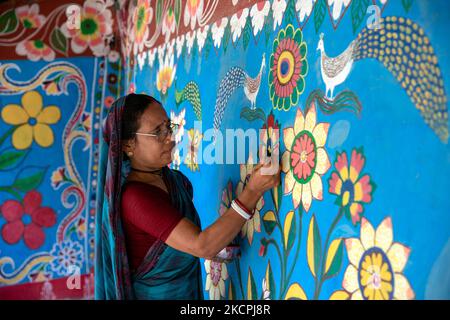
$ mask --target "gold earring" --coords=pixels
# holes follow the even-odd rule
[[[130,157],[134,156],[133,155],[133,152],[129,152],[126,154]]]

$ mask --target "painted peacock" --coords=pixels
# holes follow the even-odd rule
[[[254,110],[256,109],[255,105],[261,82],[262,75],[265,68],[265,54],[263,53],[260,69],[258,75],[254,78],[250,77],[246,72],[246,71],[239,67],[232,67],[226,74],[220,83],[215,105],[214,120],[214,129],[215,131],[219,130],[228,101],[235,90],[241,87],[244,87],[244,92],[251,105],[250,109]]]
[[[198,84],[193,81],[189,81],[186,85],[181,91],[175,90],[175,98],[176,106],[178,107],[185,101],[189,101],[193,108],[195,115],[200,122],[202,119],[202,108],[199,89]]]
[[[366,58],[374,58],[381,62],[396,78],[420,112],[425,121],[435,132],[444,144],[448,141],[448,113],[447,102],[442,75],[436,56],[428,38],[422,28],[411,20],[406,18],[393,16],[380,19],[380,29],[364,28],[341,55],[334,57],[326,56],[322,34],[317,47],[321,52],[321,73],[326,86],[326,99],[332,102],[334,88],[346,79],[354,62]]]

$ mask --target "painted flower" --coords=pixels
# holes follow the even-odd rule
[[[29,29],[36,29],[41,27],[45,22],[46,18],[42,15],[39,14],[39,5],[35,3],[30,6],[28,5],[21,6],[15,9],[15,12],[17,17],[24,27],[24,28]]]
[[[197,30],[196,32],[198,48],[199,52],[201,52],[201,51],[204,46],[208,33],[209,30],[209,26],[207,25],[202,28]]]
[[[172,159],[171,166],[172,164],[172,169],[179,170],[181,162],[180,153],[180,151],[176,146],[173,150]]]
[[[143,51],[145,41],[148,39],[149,34],[149,30],[148,26],[152,19],[153,15],[153,10],[150,5],[150,1],[142,0],[138,0],[133,12],[133,20],[134,24],[131,33],[131,40],[133,44],[133,52],[135,56],[138,53]]]
[[[49,95],[59,95],[62,93],[61,82],[61,81],[64,76],[63,75],[59,75],[51,79],[47,80],[42,83],[42,88],[48,96]]]
[[[280,30],[277,37],[274,41],[273,46],[273,52],[270,58],[270,69],[268,77],[270,97],[273,103],[273,107],[279,110],[289,110],[291,106],[297,104],[300,96],[303,92],[305,88],[305,78],[308,71],[308,63],[306,59],[307,46],[303,39],[302,31],[299,29],[294,29],[293,25],[289,25],[284,29]]]
[[[111,50],[108,54],[108,61],[111,63],[115,63],[119,61],[120,57],[120,56],[119,52],[115,51],[116,50]]]
[[[112,35],[112,27],[113,23],[112,19],[111,10],[106,8],[99,8],[96,1],[89,0],[84,2],[83,7],[80,13],[80,28],[73,28],[67,25],[68,21],[63,24],[61,28],[62,33],[68,38],[71,38],[71,47],[74,53],[82,53],[89,47],[96,56],[100,56],[104,55],[106,46],[105,37]]]
[[[286,174],[284,184],[284,194],[288,194],[292,193],[293,204],[296,210],[301,202],[304,208],[308,213],[313,199],[322,200],[323,196],[323,189],[321,177],[327,172],[330,167],[330,163],[327,153],[324,148],[326,141],[329,128],[329,123],[320,123],[316,124],[316,111],[315,104],[312,103],[304,118],[300,108],[297,111],[294,126],[283,129],[283,138],[286,149],[282,157],[282,170]]]
[[[255,4],[252,7],[250,11],[251,23],[252,23],[253,31],[254,36],[255,36],[263,29],[264,25],[265,18],[268,16],[270,9],[270,1],[260,1]]]
[[[66,240],[61,243],[58,242],[54,244],[50,254],[53,256],[53,260],[51,262],[51,267],[53,271],[60,275],[64,276],[68,276],[74,273],[77,268],[81,268],[83,263],[83,248],[78,242],[74,242],[70,240]]]
[[[270,292],[267,280],[265,279],[267,278],[263,278],[262,284],[263,294],[263,300],[271,300],[270,297],[271,292]]]
[[[54,137],[53,132],[49,125],[57,123],[60,119],[61,115],[59,108],[56,106],[48,106],[43,109],[43,100],[41,95],[36,91],[28,91],[21,97],[22,106],[15,104],[9,104],[2,109],[1,116],[6,123],[12,125],[17,126],[12,137],[12,143],[15,148],[19,150],[23,150],[29,148],[34,140],[40,147],[48,147],[52,145],[54,141]]]
[[[223,297],[225,297],[225,281],[228,277],[228,273],[227,268],[225,263],[205,259],[204,266],[205,266],[205,270],[207,274],[205,286],[205,290],[209,292],[209,296],[210,300],[219,300]]]
[[[203,7],[204,5],[203,0],[187,0],[184,12],[184,24],[187,28],[188,25],[190,25],[191,30],[194,30],[197,20],[198,22],[202,18],[203,12]]]
[[[194,31],[190,31],[185,34],[186,43],[187,53],[190,54],[193,46],[194,45],[195,35],[196,32]]]
[[[232,180],[228,181],[227,185],[222,192],[221,203],[220,201],[219,215],[221,216],[231,207],[231,203],[233,199],[233,189],[232,191],[233,186],[231,181]]]
[[[128,93],[134,93],[136,91],[136,87],[134,83],[133,82],[129,84],[128,89]]]
[[[201,143],[203,136],[198,130],[194,129],[190,129],[188,132],[188,150],[187,155],[185,161],[185,163],[191,171],[195,171],[199,170],[198,159],[198,149]]]
[[[59,167],[52,173],[51,180],[51,185],[54,190],[56,190],[60,188],[62,184],[63,184],[66,182],[72,182],[72,181],[67,175],[65,167]]]
[[[348,257],[350,263],[345,272],[342,284],[343,288],[351,295],[351,299],[381,300],[400,299],[398,300],[414,299],[415,295],[407,279],[403,274],[404,269],[409,257],[410,249],[402,244],[393,241],[393,229],[391,217],[387,217],[381,223],[375,231],[373,227],[368,220],[362,217],[361,224],[360,239],[356,238],[350,238],[345,240]]]
[[[7,223],[3,225],[1,232],[3,240],[9,244],[16,244],[19,240],[23,238],[25,244],[29,249],[36,250],[44,244],[45,240],[45,233],[42,229],[52,227],[56,222],[56,215],[53,209],[49,207],[41,207],[42,201],[42,194],[34,190],[27,193],[24,198],[22,203],[15,200],[7,200],[1,207],[0,211]]]
[[[212,24],[211,30],[213,42],[215,47],[218,48],[220,47],[222,39],[223,38],[225,29],[228,23],[228,18],[225,17],[221,19]]]
[[[332,12],[332,16],[334,20],[338,20],[339,19],[341,15],[341,11],[346,8],[350,4],[351,0],[328,0],[328,3],[329,7],[333,7]]]
[[[78,239],[83,240],[86,234],[86,222],[84,218],[80,218],[76,224],[76,230],[78,238]]]
[[[157,89],[161,94],[164,98],[167,94],[167,91],[171,86],[173,82],[175,76],[176,70],[176,65],[174,65],[174,59],[173,55],[171,56],[166,56],[164,60],[164,62],[160,67],[157,74]]]
[[[177,37],[176,40],[176,48],[177,58],[179,58],[182,52],[182,51],[184,44],[185,38],[184,34],[182,35]]]
[[[302,22],[306,19],[305,18],[309,17],[312,11],[314,4],[316,0],[297,0],[296,5],[296,9],[299,13],[299,17],[301,23]]]
[[[90,132],[92,127],[92,123],[91,114],[87,112],[84,112],[81,117],[81,122],[80,124],[84,131],[85,130],[86,132]]]
[[[16,47],[16,53],[21,56],[26,56],[28,60],[35,61],[43,60],[46,61],[51,61],[55,59],[55,53],[53,49],[52,49],[40,39],[35,40],[28,40],[20,42]]]
[[[273,18],[273,30],[275,31],[277,27],[281,25],[283,18],[284,12],[286,9],[287,5],[286,0],[273,0],[272,6]]]
[[[348,163],[347,156],[345,152],[337,154],[337,159],[335,163],[335,167],[337,171],[334,171],[328,181],[329,183],[329,192],[338,195],[337,204],[344,208],[347,218],[351,219],[352,223],[355,225],[360,222],[363,211],[363,203],[370,203],[372,200],[372,194],[375,188],[375,184],[371,180],[369,174],[362,175],[362,171],[365,163],[365,159],[362,150],[353,150],[352,152],[350,164]]]
[[[171,34],[175,32],[176,23],[175,18],[175,14],[173,8],[169,6],[169,7],[165,14],[162,23],[161,33],[165,36],[166,43],[169,39]]]
[[[230,20],[230,25],[231,29],[232,37],[234,43],[240,38],[242,31],[246,24],[247,19],[249,14],[249,8],[245,8],[240,10],[233,15]]]
[[[181,141],[184,135],[184,127],[186,123],[185,116],[186,111],[184,107],[180,112],[180,113],[177,114],[173,111],[170,112],[170,117],[171,121],[175,124],[177,124],[177,129],[174,136],[176,144],[177,143],[181,142]]]
[[[280,136],[279,132],[280,126],[279,122],[275,118],[273,112],[271,111],[267,118],[266,122],[264,123],[261,131],[260,132],[260,141],[261,143],[260,148],[260,152],[259,157],[260,161],[270,157],[273,153],[278,159],[279,151],[279,136]]]
[[[106,108],[110,108],[112,104],[113,104],[115,100],[114,97],[110,96],[107,96],[104,100],[104,104]]]
[[[255,208],[253,213],[253,217],[245,222],[241,230],[241,237],[246,237],[251,246],[253,240],[253,236],[255,232],[261,232],[260,217],[260,212],[264,205],[264,199],[262,196],[258,201]],[[248,182],[253,170],[254,164],[252,155],[250,154],[248,159],[247,164],[240,164],[240,180],[238,183],[236,190],[236,197],[239,197]]]

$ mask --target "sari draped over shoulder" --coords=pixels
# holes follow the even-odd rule
[[[121,144],[121,119],[126,97],[123,97],[114,102],[103,127],[103,138],[100,145],[99,175],[95,235],[96,244],[95,259],[95,299],[131,300],[136,299],[154,299],[158,300],[169,299],[177,300],[192,299],[203,299],[201,267],[199,258],[175,249],[158,240],[151,246],[141,264],[134,273],[130,271],[126,249],[124,232],[122,226],[120,210],[121,189],[129,169],[129,162],[123,159],[123,154]],[[163,167],[163,178],[169,192],[172,205],[177,209],[188,219],[201,228],[200,219],[192,201],[193,194],[191,182],[179,171]]]

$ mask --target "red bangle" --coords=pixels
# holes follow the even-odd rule
[[[254,215],[254,211],[251,211],[242,204],[242,202],[240,202],[236,197],[235,201],[239,206],[242,210],[243,210],[249,215],[252,217]]]

